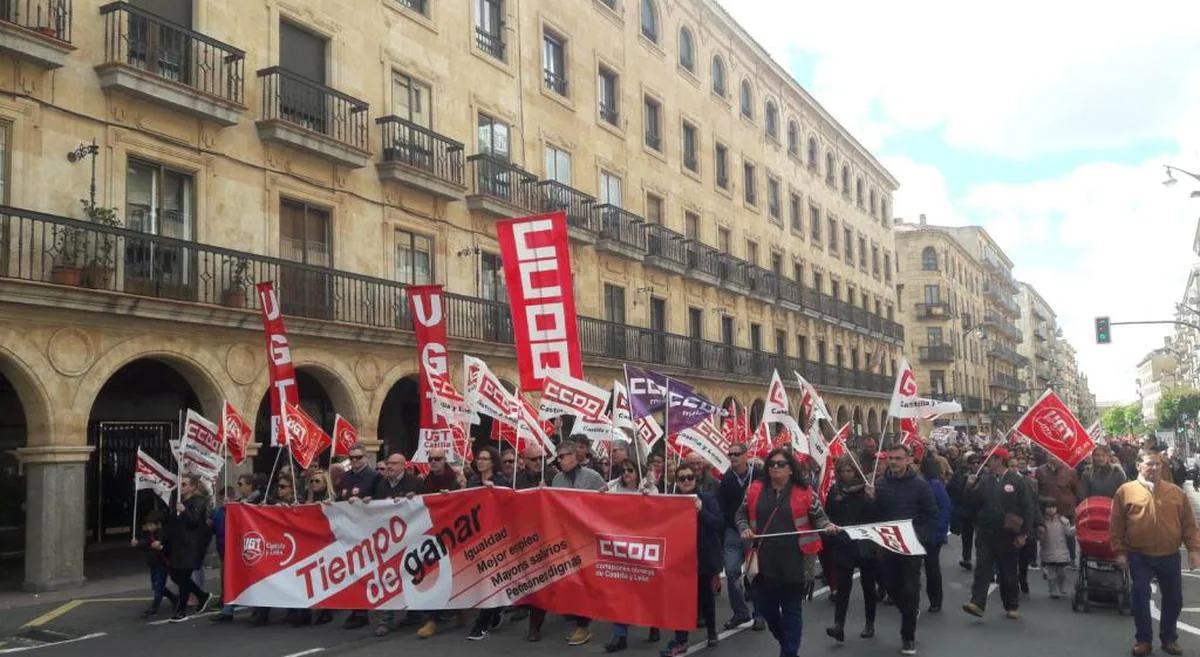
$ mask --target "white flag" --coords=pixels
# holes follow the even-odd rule
[[[804,434],[797,421],[789,412],[789,402],[786,390],[776,369],[769,386],[761,421],[765,424],[777,423],[782,424],[790,431],[797,449],[802,449],[806,453],[810,453],[806,446],[796,441],[804,441]]]
[[[210,491],[214,490],[219,475],[224,463],[221,441],[217,425],[193,410],[188,409],[179,448],[179,457],[180,473],[191,473],[200,476]]]
[[[138,447],[135,468],[135,491],[146,490],[152,490],[162,499],[165,504],[169,505],[171,493],[175,488],[176,475],[167,469],[147,454]]]
[[[890,417],[903,418],[914,418],[929,419],[939,415],[962,413],[961,403],[950,401],[941,401],[918,397],[917,382],[906,357],[902,357],[898,368],[896,381],[888,413]]]
[[[731,464],[727,452],[729,447],[722,433],[713,423],[711,417],[679,433],[676,437],[676,446],[685,447],[699,454],[709,463],[721,471],[727,471]]]
[[[890,522],[841,527],[852,540],[869,540],[890,551],[899,554],[909,556],[920,556],[926,554],[925,550],[917,536],[910,520],[899,520]]]
[[[545,376],[539,406],[539,419],[549,420],[562,415],[572,415],[582,419],[601,420],[605,414],[611,395],[609,391],[560,371],[551,371]]]

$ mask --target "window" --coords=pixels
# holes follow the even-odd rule
[[[727,165],[728,155],[727,148],[721,144],[716,144],[714,151],[715,179],[717,186],[723,189],[728,189],[729,185]]]
[[[505,160],[509,160],[509,129],[507,125],[485,114],[481,113],[478,118],[478,148],[480,153],[487,154]]]
[[[826,153],[826,182],[832,187],[835,183],[835,155],[831,152]]]
[[[806,361],[808,357],[807,342],[807,337],[803,335],[797,335],[797,357],[802,361]]]
[[[393,82],[392,111],[394,115],[404,120],[428,129],[432,127],[431,117],[432,109],[430,87],[414,80],[409,76],[399,72],[393,72]]]
[[[153,235],[189,241],[194,240],[194,184],[192,175],[130,158],[126,176],[125,226],[132,230]],[[160,293],[175,289],[182,292],[192,283],[194,255],[185,248],[138,239],[125,239],[124,244],[124,270],[127,288],[136,292],[143,286],[157,286]],[[3,201],[6,158],[6,124],[0,124],[0,201]],[[6,244],[5,235],[0,232],[0,244]],[[231,269],[223,274],[231,277],[235,272]]]
[[[812,285],[814,290],[819,293],[823,292],[824,286],[823,275],[819,272],[814,270],[812,273]]]
[[[780,183],[778,179],[772,176],[768,176],[767,180],[768,190],[768,211],[771,218],[777,221],[781,219],[781,200]]]
[[[742,80],[740,87],[740,111],[742,115],[747,118],[753,119],[753,96],[750,84],[747,80]]]
[[[613,174],[601,171],[600,184],[600,204],[606,204],[618,207],[622,205],[622,183],[621,178]]]
[[[828,220],[828,244],[830,253],[836,254],[838,250],[838,225],[836,219],[830,218]]]
[[[685,120],[682,125],[682,138],[683,164],[686,169],[694,172],[698,172],[698,159],[697,155],[698,145],[698,135],[696,127]]]
[[[803,284],[804,276],[804,267],[803,263],[799,262],[793,262],[793,273],[792,280],[798,283]]]
[[[869,211],[872,217],[878,216],[877,215],[878,208],[877,203],[877,196],[875,190],[872,189],[869,194]]]
[[[830,280],[831,297],[836,300],[841,300],[841,284],[840,280],[836,278],[831,276]]]
[[[783,356],[787,356],[787,334],[785,330],[780,329],[776,329],[775,334],[775,344],[776,342],[775,350],[778,355]]]
[[[933,394],[937,395],[941,395],[945,394],[945,372],[938,370],[930,370],[930,388]]]
[[[666,300],[662,298],[652,297],[650,300],[650,328],[654,331],[661,333],[666,332],[667,326],[667,315]],[[655,345],[656,349],[661,349],[663,343],[657,340]],[[656,356],[661,359],[663,355]]]
[[[765,108],[765,116],[766,132],[767,136],[778,141],[778,111],[776,106],[773,101],[768,101]]]
[[[756,205],[756,168],[752,163],[744,162],[743,169],[743,175],[744,199],[747,204],[752,205]]]
[[[795,121],[789,121],[787,135],[787,151],[790,156],[797,156],[799,153],[799,134],[798,127]]]
[[[860,236],[858,240],[859,264],[862,269],[865,270],[867,266],[867,241],[865,237]]]
[[[7,204],[9,201],[8,196],[9,186],[10,162],[11,124],[0,120],[0,204]],[[5,257],[1,253],[0,258]]]
[[[688,314],[689,337],[698,340],[703,339],[703,309],[695,307],[689,307]]]
[[[647,222],[653,224],[663,224],[664,202],[662,198],[654,194],[646,194],[646,205],[645,210]]]
[[[871,260],[872,272],[875,277],[878,278],[880,273],[879,266],[879,249],[877,245],[872,245],[871,250]]]
[[[725,315],[721,317],[721,339],[723,344],[728,345],[733,345],[734,341],[734,332],[733,317],[731,316]]]
[[[598,98],[600,115],[603,120],[614,126],[619,125],[618,82],[618,75],[608,68],[601,66],[598,73]]]
[[[396,254],[396,278],[399,282],[411,285],[426,284],[432,283],[433,263],[433,242],[429,237],[397,229],[394,234]]]
[[[856,182],[855,192],[856,196],[856,204],[860,209],[865,207],[864,188],[863,178],[859,177]]]
[[[799,194],[790,194],[789,201],[789,206],[791,229],[796,232],[802,232],[802,217],[801,200]]]
[[[747,240],[746,245],[746,261],[753,265],[757,266],[759,261],[758,243],[751,240]]]
[[[750,337],[750,349],[755,352],[760,352],[762,349],[762,329],[761,324],[751,322],[749,325]]]
[[[604,284],[604,312],[606,320],[617,324],[625,324],[625,288],[609,284]]]
[[[827,360],[827,349],[825,340],[821,339],[818,339],[817,344],[817,350],[818,362],[824,364]]]
[[[689,240],[698,240],[700,231],[699,227],[700,217],[698,214],[690,211],[685,211],[685,237]]]
[[[891,263],[891,257],[890,253],[884,253],[884,274],[885,282],[891,282],[892,278]]]
[[[848,166],[843,165],[841,175],[842,193],[848,197],[850,193],[850,174]]]
[[[848,228],[843,228],[843,240],[846,262],[853,265],[854,260],[853,237],[852,231]]]
[[[725,228],[719,228],[718,233],[718,247],[719,251],[726,254],[730,254],[731,237],[731,233],[729,229]]]
[[[771,252],[771,271],[778,277],[783,277],[782,267],[783,255],[778,252]]]
[[[713,56],[711,68],[711,74],[712,92],[717,95],[723,98],[726,96],[725,67],[722,58],[718,55]]]
[[[282,259],[318,267],[332,267],[331,244],[332,231],[329,212],[302,202],[280,199],[280,255]],[[278,282],[284,313],[323,318],[329,314],[330,281],[327,275],[317,270],[280,266],[278,274]]]
[[[547,30],[543,36],[544,81],[546,88],[560,95],[567,95],[568,86],[567,84],[565,40],[551,32]]]
[[[653,150],[661,152],[662,148],[661,131],[661,107],[658,101],[648,96],[644,97],[644,117],[645,145]]]
[[[571,157],[569,152],[560,149],[554,146],[547,144],[545,147],[545,171],[544,178],[570,186],[572,178]]]
[[[652,0],[641,0],[640,20],[641,24],[640,29],[643,36],[654,43],[658,43],[658,15],[656,6]]]
[[[941,327],[929,327],[927,330],[927,344],[930,346],[939,346],[943,344],[943,331]]]
[[[501,61],[505,60],[505,44],[503,40],[503,9],[500,0],[474,0],[474,14],[476,38],[476,46],[484,52]]]
[[[889,208],[887,200],[882,200],[881,203],[880,217],[881,221],[884,225],[888,225],[891,221],[891,218],[889,214]]]
[[[695,64],[693,36],[691,32],[688,28],[684,27],[680,29],[679,44],[679,64],[684,68],[690,72],[694,72]]]
[[[816,139],[810,136],[807,143],[807,165],[809,169],[815,172],[818,168],[818,147]]]
[[[480,294],[483,299],[500,302],[507,302],[507,292],[501,259],[499,255],[483,252],[481,256],[481,263]]]
[[[809,210],[810,216],[811,237],[813,241],[819,243],[821,240],[821,234],[822,230],[821,223],[820,210],[814,205],[810,204]]]
[[[924,304],[937,304],[941,303],[940,298],[940,288],[938,284],[924,285]]]

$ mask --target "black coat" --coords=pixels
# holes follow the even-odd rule
[[[876,501],[867,499],[865,490],[861,489],[851,492],[845,491],[843,484],[839,482],[834,485],[829,494],[825,509],[826,514],[831,522],[839,526],[848,526],[873,523],[879,521],[879,509]],[[837,565],[850,568],[857,560],[877,558],[878,554],[873,543],[869,541],[853,541],[844,531],[833,535],[823,536],[824,547]]]
[[[1022,518],[1022,527],[1020,534],[1027,535],[1031,533],[1035,519],[1032,497],[1029,487],[1023,476],[1007,470],[999,477],[986,470],[976,481],[974,487],[968,489],[965,499],[968,512],[974,520],[979,535],[991,538],[997,538],[1006,534],[1015,538],[1016,533],[1006,531],[1004,527],[1006,514],[1014,514]]]
[[[194,495],[181,502],[185,508],[183,512],[171,514],[168,521],[165,544],[171,568],[194,570],[202,567],[210,537],[208,501],[203,495]]]
[[[914,530],[923,545],[931,545],[937,528],[940,511],[929,483],[918,475],[915,468],[911,467],[898,477],[890,472],[877,484],[876,497],[880,521],[886,521],[911,519]]]
[[[702,505],[697,515],[697,540],[698,574],[702,576],[710,576],[721,572],[724,568],[723,543],[724,523],[719,502],[713,493],[699,492],[698,496],[701,501]]]
[[[718,498],[726,528],[736,528],[736,513],[741,506],[747,489],[756,473],[751,466],[747,473],[745,486],[739,483],[738,475],[731,468],[726,471],[720,483],[718,491]]]

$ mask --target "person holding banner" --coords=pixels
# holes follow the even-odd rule
[[[559,471],[554,477],[551,484],[551,488],[561,488],[600,491],[604,490],[607,484],[596,471],[581,465],[579,456],[581,452],[586,455],[586,443],[577,442],[573,437],[559,444],[557,451],[557,460]],[[593,636],[590,627],[592,619],[578,616],[571,618],[575,624],[575,628],[567,638],[568,645],[577,646],[587,644]],[[534,635],[540,638],[540,631],[546,615],[546,611],[534,608],[530,615],[530,641],[535,640]]]
[[[638,466],[634,461],[626,460],[622,463],[619,476],[609,484],[605,492],[620,494],[633,494],[651,495],[659,494],[650,477],[642,477]],[[613,623],[613,636],[604,647],[605,653],[612,653],[627,650],[629,624],[623,623]],[[650,628],[647,641],[655,644],[660,638],[660,631],[656,628]]]
[[[492,486],[509,487],[511,483],[498,469],[500,465],[500,452],[495,448],[488,445],[479,449],[472,466],[475,471],[469,476],[466,488],[474,488]],[[478,641],[487,638],[490,632],[498,628],[502,622],[504,607],[494,607],[480,610],[472,627],[467,636],[467,640]]]
[[[835,623],[826,629],[826,634],[839,642],[845,641],[844,625],[853,586],[853,572],[859,569],[864,605],[865,626],[859,637],[872,638],[875,634],[874,628],[877,604],[877,588],[879,580],[878,550],[873,543],[866,541],[853,541],[847,534],[838,534],[825,539],[825,546],[833,559],[836,576],[835,586],[831,587],[835,605]],[[840,526],[868,524],[878,521],[879,515],[876,501],[867,495],[867,483],[860,474],[850,454],[836,460],[833,475],[837,477],[826,501],[826,512],[831,521]]]
[[[698,607],[707,629],[707,647],[714,648],[719,642],[716,624],[714,589],[720,572],[723,568],[722,547],[722,535],[723,523],[720,506],[714,494],[700,490],[698,486],[698,474],[692,465],[685,463],[676,468],[674,479],[678,494],[695,496],[695,506],[697,511]],[[660,653],[661,657],[679,657],[686,654],[689,648],[689,631],[676,629],[674,638]]]
[[[753,620],[747,602],[747,594],[741,582],[741,574],[748,544],[739,534],[736,523],[736,513],[742,504],[747,490],[756,473],[761,474],[761,469],[757,470],[749,464],[749,451],[746,443],[734,443],[729,448],[727,454],[731,464],[721,480],[718,491],[719,500],[725,521],[724,552],[726,582],[733,617],[723,625],[728,631]],[[761,631],[764,627],[764,621],[757,612],[753,617],[754,629]]]
[[[1019,620],[1018,555],[1031,531],[1034,515],[1031,499],[1022,476],[1006,469],[1011,454],[1004,447],[995,447],[988,459],[985,471],[980,475],[969,475],[967,483],[966,505],[976,527],[976,560],[971,597],[963,606],[965,613],[982,618],[986,608],[989,589],[999,569],[1000,596],[1008,619]]]
[[[765,460],[767,474],[766,479],[752,482],[736,515],[736,524],[744,540],[751,541],[760,535],[764,535],[750,551],[745,570],[757,603],[757,608],[781,648],[781,654],[790,657],[798,654],[802,631],[802,601],[822,544],[816,530],[837,533],[838,527],[830,522],[814,490],[802,476],[801,468],[789,451],[782,448],[773,448]]]
[[[196,585],[193,579],[193,571],[203,567],[209,536],[208,500],[201,489],[201,476],[191,473],[184,473],[180,480],[179,499],[168,523],[166,537],[166,548],[171,567],[170,575],[178,590],[178,597],[175,615],[171,618],[171,622],[181,622],[187,619],[187,604],[190,596],[194,595],[198,601],[198,613],[203,612],[213,596]]]

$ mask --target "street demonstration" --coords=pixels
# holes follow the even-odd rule
[[[593,640],[593,620],[612,623],[602,650],[617,653],[631,648],[631,626],[643,627],[662,656],[688,654],[690,633],[703,627],[705,646],[716,647],[733,629],[769,630],[784,657],[799,654],[804,604],[822,583],[833,598],[834,621],[823,630],[831,645],[846,642],[846,620],[855,578],[861,581],[864,620],[857,637],[873,639],[878,605],[898,611],[900,654],[916,655],[922,592],[933,615],[950,602],[972,617],[984,617],[996,583],[1004,623],[1021,621],[1021,597],[1030,595],[1030,569],[1042,571],[1050,598],[1067,598],[1073,607],[1110,605],[1134,616],[1137,632],[1134,656],[1151,652],[1151,578],[1163,596],[1155,611],[1163,652],[1182,655],[1175,624],[1182,608],[1180,547],[1192,568],[1200,567],[1200,532],[1180,485],[1189,475],[1172,453],[1083,426],[1053,391],[1047,389],[1004,436],[970,435],[932,421],[963,409],[956,401],[921,397],[908,361],[900,359],[887,422],[896,432],[866,436],[848,422],[837,427],[818,390],[797,372],[772,373],[761,410],[718,405],[679,377],[626,364],[622,380],[599,382],[585,378],[579,348],[565,214],[557,213],[496,222],[520,373],[519,391],[507,388],[483,359],[463,354],[461,385],[451,378],[441,286],[407,287],[420,364],[420,435],[415,453],[367,454],[350,422],[339,416],[328,434],[300,405],[290,347],[273,283],[258,283],[268,361],[274,466],[269,472],[230,474],[245,461],[253,428],[229,401],[216,423],[190,410],[169,468],[139,451],[134,487],[154,503],[134,507],[135,548],[145,551],[154,595],[145,617],[165,613],[178,622],[213,609],[213,624],[282,622],[301,627],[341,619],[348,630],[371,626],[378,637],[412,625],[421,639],[459,630],[471,641],[485,640],[506,622],[525,621],[525,639],[540,642],[552,615],[565,617],[566,645],[580,646]],[[962,599],[947,601],[940,559],[950,533],[962,537],[959,565],[974,576]],[[223,566],[220,607],[196,576],[213,537]],[[501,448],[473,445],[469,427],[491,417]],[[718,621],[717,595],[728,597],[728,613]]]

